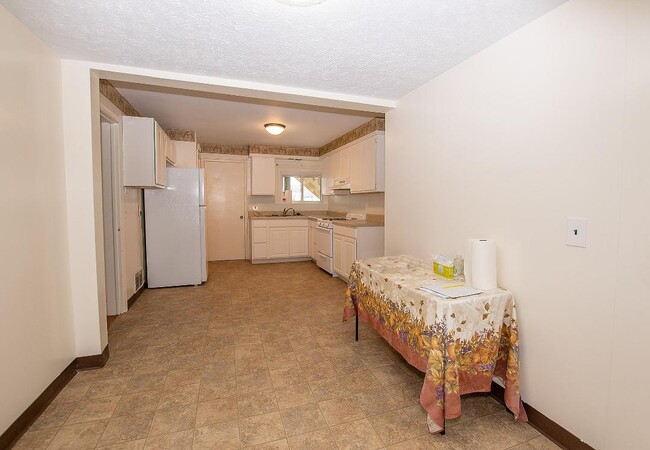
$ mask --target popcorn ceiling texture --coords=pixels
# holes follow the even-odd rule
[[[329,0],[316,6],[300,8],[287,6],[272,0],[221,0],[217,3],[198,0],[162,0],[156,1],[96,0],[45,1],[41,0],[0,0],[15,15],[63,58],[85,60],[217,77],[391,100],[395,100],[559,5],[566,0],[448,0],[428,1],[406,0]]]

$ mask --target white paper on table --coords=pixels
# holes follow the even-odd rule
[[[435,282],[425,286],[421,286],[419,289],[444,298],[451,298],[451,299],[480,294],[482,291],[465,285],[461,283],[455,283],[451,281],[449,282]]]

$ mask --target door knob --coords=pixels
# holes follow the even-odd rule
[[[243,219],[243,215],[242,216],[241,214],[240,219]]]

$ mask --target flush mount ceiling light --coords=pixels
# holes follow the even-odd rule
[[[312,6],[323,2],[326,0],[275,0],[277,1],[284,4],[291,6]]]
[[[267,132],[273,135],[278,135],[282,133],[286,127],[284,124],[276,123],[268,123],[264,125],[264,127]]]

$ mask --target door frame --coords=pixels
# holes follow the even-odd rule
[[[250,190],[250,158],[246,155],[235,155],[211,153],[199,153],[199,160],[200,168],[205,169],[205,162],[228,162],[239,161],[244,162],[245,179],[244,180],[246,191],[244,198],[244,241],[245,255],[243,259],[250,260],[251,258],[250,226],[248,214],[248,210]]]
[[[104,252],[109,251],[113,252],[116,276],[115,286],[116,300],[116,314],[122,314],[128,310],[126,295],[125,272],[124,262],[125,256],[122,235],[124,213],[122,205],[122,148],[121,144],[122,130],[122,124],[121,115],[118,115],[102,102],[100,102],[100,128],[101,126],[101,118],[110,123],[111,139],[111,156],[112,168],[111,173],[113,190],[111,194],[113,210],[113,249],[108,249],[104,248]]]

